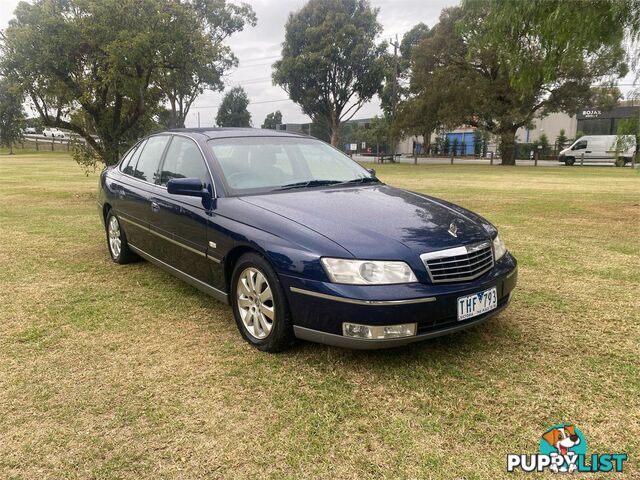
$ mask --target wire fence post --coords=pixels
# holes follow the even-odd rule
[[[454,154],[452,153],[451,155],[450,164],[453,165],[454,163]]]
[[[490,165],[493,165],[494,159],[494,153],[492,152],[490,152]]]
[[[582,153],[581,156],[580,162],[580,166],[583,166],[584,164],[584,153]]]

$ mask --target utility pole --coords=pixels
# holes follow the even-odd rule
[[[395,130],[394,132],[396,121],[397,105],[398,101],[397,97],[398,91],[399,62],[398,51],[400,46],[397,33],[395,37],[395,42],[390,38],[390,43],[394,48],[394,65],[393,76],[391,110],[391,129],[390,133],[391,141],[391,161],[395,163],[395,151],[396,147]]]

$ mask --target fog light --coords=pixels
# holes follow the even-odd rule
[[[350,323],[343,323],[343,336],[365,339],[382,339],[406,337],[415,335],[416,333],[417,324],[415,323],[383,326],[372,326]]]

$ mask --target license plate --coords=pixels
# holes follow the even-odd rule
[[[484,291],[461,297],[458,297],[457,302],[458,321],[465,320],[482,314],[497,308],[497,291],[496,287],[493,287]]]

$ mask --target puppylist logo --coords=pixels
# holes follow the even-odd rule
[[[612,454],[595,454],[587,455],[587,441],[583,434],[574,424],[558,424],[545,431],[540,440],[540,454],[507,454],[507,471],[512,472],[519,469],[526,472],[542,472],[546,470],[557,473],[592,472],[623,472],[623,464],[627,459],[627,454],[620,453]]]

